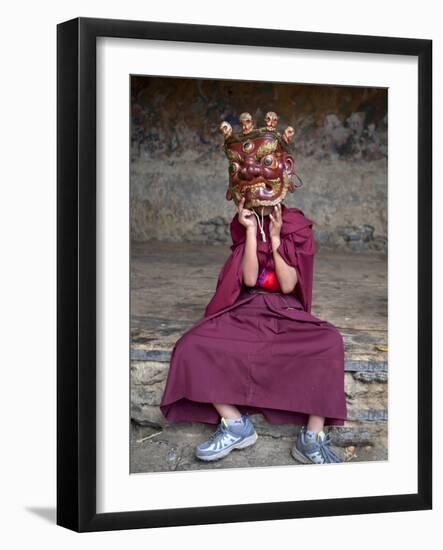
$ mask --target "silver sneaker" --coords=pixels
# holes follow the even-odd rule
[[[220,459],[228,455],[232,450],[245,448],[255,444],[258,437],[253,425],[249,418],[242,414],[241,421],[234,425],[228,425],[227,421],[222,417],[221,421],[216,431],[212,434],[208,440],[196,447],[196,457],[205,461],[212,461]]]
[[[340,463],[342,461],[330,447],[330,434],[326,434],[322,431],[321,431],[314,435],[308,434],[305,426],[303,426],[297,437],[291,451],[292,456],[298,461],[307,464],[313,463],[317,464],[332,463]]]

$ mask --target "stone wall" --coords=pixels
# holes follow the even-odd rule
[[[235,212],[234,204],[225,200],[228,179],[227,164],[218,127],[223,119],[236,126],[240,112],[247,110],[260,122],[268,109],[279,113],[281,127],[292,125],[296,131],[293,146],[297,172],[305,185],[293,194],[288,194],[285,203],[302,209],[315,222],[314,231],[319,246],[329,246],[358,251],[387,251],[387,93],[385,89],[164,78],[132,77],[131,169],[131,231],[134,242],[152,239],[226,244],[229,240],[228,225]]]

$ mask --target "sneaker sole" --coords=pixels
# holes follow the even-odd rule
[[[313,464],[314,462],[304,455],[294,446],[293,446],[291,450],[291,454],[293,458],[300,462],[304,464]]]
[[[232,450],[239,449],[243,449],[251,446],[257,442],[258,436],[256,432],[252,435],[226,449],[225,449],[214,455],[208,456],[200,456],[196,454],[195,457],[206,462],[218,460],[228,455]]]

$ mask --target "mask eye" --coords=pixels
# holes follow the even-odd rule
[[[263,158],[262,162],[264,166],[269,167],[273,165],[273,163],[274,159],[272,155],[267,155]]]
[[[229,167],[229,170],[230,174],[235,174],[239,169],[239,164],[235,162],[232,162]]]
[[[250,141],[248,140],[242,144],[242,148],[244,152],[249,153],[254,149],[254,144]]]

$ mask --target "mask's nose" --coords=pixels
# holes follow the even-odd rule
[[[260,165],[254,160],[250,159],[250,160],[245,161],[240,171],[240,175],[241,179],[247,180],[251,180],[260,175]]]

